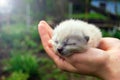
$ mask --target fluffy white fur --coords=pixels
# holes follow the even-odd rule
[[[54,30],[52,38],[50,42],[51,42],[56,53],[60,53],[58,54],[65,56],[63,55],[67,56],[73,54],[75,52],[81,52],[85,51],[88,47],[97,47],[102,36],[100,29],[98,29],[95,25],[91,24],[88,23],[80,20],[69,19],[71,20],[67,20],[62,22],[58,25],[56,27]],[[64,50],[62,54],[57,50],[60,48],[62,48],[62,51],[64,47]],[[89,37],[89,40],[87,41],[84,40],[85,36]],[[65,46],[65,40],[67,40],[67,37],[69,42],[70,43],[66,43],[66,44]],[[74,42],[74,44],[77,43],[76,45],[72,45]],[[69,45],[67,45],[67,44],[71,44]]]

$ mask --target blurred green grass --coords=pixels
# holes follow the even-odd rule
[[[98,20],[96,19],[101,20],[107,20],[109,18],[98,13],[87,13],[89,14],[83,13],[79,13],[81,14],[74,14],[70,15],[71,18],[80,19],[93,19]],[[69,17],[69,15],[66,16]]]

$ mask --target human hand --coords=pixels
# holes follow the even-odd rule
[[[94,48],[90,48],[84,53],[77,53],[69,57],[64,57],[64,58],[59,56],[53,51],[52,47],[48,42],[51,38],[53,30],[50,27],[45,21],[41,21],[38,26],[38,29],[41,39],[43,45],[45,50],[49,56],[50,56],[59,68],[66,71],[79,73],[81,74],[94,75],[106,80],[116,80],[109,77],[112,76],[110,77],[114,76],[111,74],[118,69],[116,67],[120,68],[120,64],[117,63],[120,62],[119,55],[120,57],[120,41],[118,39],[112,38],[103,38],[100,43],[99,48],[100,49]],[[118,72],[120,73],[120,69]],[[111,79],[108,79],[109,78]]]

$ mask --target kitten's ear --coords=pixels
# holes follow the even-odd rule
[[[89,36],[86,36],[84,37],[87,42],[89,41]]]

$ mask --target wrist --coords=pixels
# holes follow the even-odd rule
[[[112,67],[107,66],[105,67],[104,67],[103,71],[99,72],[100,75],[97,76],[104,80],[120,80],[120,77],[118,73],[117,75],[117,71],[116,73],[113,69],[110,68]]]
[[[108,57],[105,62],[105,64],[101,67],[100,68],[96,73],[98,77],[99,77],[104,80],[120,80],[120,76],[118,75],[120,75],[120,71],[118,70],[119,68],[118,66],[117,68],[113,61],[113,59],[111,59],[111,57]],[[118,62],[117,64],[119,64]],[[113,58],[114,57],[112,57],[112,58]],[[115,65],[115,66],[114,67],[114,65]]]

